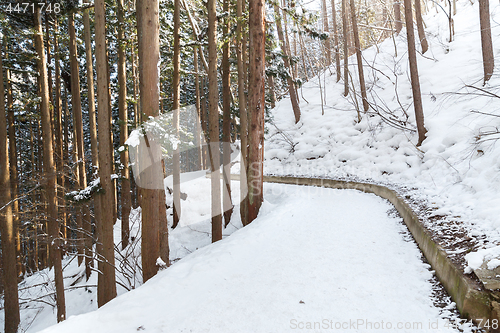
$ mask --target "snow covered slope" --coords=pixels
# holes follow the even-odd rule
[[[371,331],[376,327],[398,331],[449,332],[441,309],[435,307],[431,299],[432,286],[429,280],[432,276],[427,264],[422,263],[420,252],[414,243],[405,239],[406,229],[399,218],[387,216],[391,205],[376,196],[356,192],[272,184],[266,184],[266,202],[257,220],[220,242],[207,246],[186,257],[138,288],[115,299],[97,311],[71,318],[42,332],[48,333],[65,332],[121,333],[142,331],[149,332],[243,332],[287,332],[310,326],[314,328],[311,332],[327,331],[348,326],[355,331]]]
[[[455,34],[452,42],[448,41],[448,21],[443,12],[432,9],[424,18],[430,49],[423,55],[417,55],[427,136],[421,147],[415,147],[417,139],[409,74],[405,29],[396,37],[397,57],[392,39],[385,40],[381,45],[364,50],[364,70],[367,78],[368,98],[373,108],[358,124],[354,99],[342,97],[343,82],[335,83],[335,76],[326,71],[326,87],[325,114],[321,116],[321,104],[317,76],[305,85],[302,92],[308,103],[301,101],[302,119],[295,125],[289,100],[282,100],[273,111],[274,123],[269,126],[265,155],[265,173],[270,174],[353,179],[382,183],[400,190],[415,202],[428,218],[429,227],[444,235],[453,227],[464,237],[446,240],[462,257],[467,248],[455,243],[472,241],[476,248],[497,246],[500,242],[500,148],[497,134],[486,134],[497,132],[500,125],[500,97],[489,93],[500,95],[500,75],[496,72],[486,86],[482,86],[483,75],[479,23],[478,3],[471,4],[468,0],[459,0],[455,24]],[[500,9],[498,1],[490,1],[494,51],[498,56],[500,44]],[[353,78],[357,78],[355,56],[349,59]],[[357,80],[354,85],[359,92]],[[394,124],[405,129],[395,128]]]

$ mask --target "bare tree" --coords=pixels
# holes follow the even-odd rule
[[[348,59],[349,55],[348,48],[349,41],[348,26],[347,0],[342,0],[342,19],[343,23],[342,24],[344,41],[343,42],[344,69],[344,96],[348,96],[349,92],[349,80]]]
[[[339,44],[338,29],[337,24],[336,11],[335,0],[331,0],[332,12],[332,20],[334,39],[335,60],[336,66],[337,82],[340,81],[341,77],[340,56]]]
[[[362,58],[362,52],[359,37],[358,29],[357,24],[356,11],[355,7],[354,0],[350,0],[351,21],[353,29],[354,42],[356,50],[357,63],[360,86],[364,111],[368,111],[369,105],[367,100],[366,87],[365,83],[363,67]],[[360,117],[360,113],[358,113],[358,121],[360,121]]]
[[[175,0],[174,5],[174,52],[173,63],[174,67],[173,78],[173,121],[175,129],[175,134],[178,139],[179,133],[179,124],[180,102],[180,38],[179,34],[180,26],[180,0]],[[173,228],[175,228],[179,221],[181,213],[180,188],[180,154],[179,149],[177,146],[173,153]]]
[[[415,112],[418,134],[419,135],[417,146],[421,145],[426,136],[427,131],[424,125],[424,116],[422,104],[420,87],[416,54],[413,20],[411,0],[404,0],[405,14],[406,25],[407,33],[408,53],[410,69],[410,74],[413,97],[413,101]]]
[[[402,29],[401,9],[400,4],[400,0],[393,0],[393,7],[394,13],[395,25],[396,33],[400,34],[399,33]]]
[[[481,41],[483,62],[484,76],[484,85],[490,79],[493,73],[494,69],[494,56],[492,44],[491,29],[489,7],[489,0],[479,0],[480,30],[481,28]]]
[[[416,21],[418,33],[419,38],[422,50],[422,54],[424,54],[428,49],[428,43],[425,34],[423,21],[422,16],[421,5],[420,0],[415,0],[415,11]]]
[[[322,0],[322,13],[323,29],[325,33],[329,33],[329,29],[328,14],[327,9],[326,0]],[[326,54],[326,64],[328,67],[331,63],[331,53],[330,36],[328,36],[324,43]]]

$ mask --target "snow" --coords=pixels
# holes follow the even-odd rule
[[[432,287],[429,281],[432,277],[429,266],[421,261],[421,255],[415,244],[408,240],[407,232],[399,217],[387,216],[392,207],[389,203],[373,195],[352,191],[302,187],[289,185],[266,184],[264,204],[257,220],[224,239],[194,252],[157,275],[142,286],[111,301],[97,311],[73,317],[42,332],[135,332],[139,330],[158,332],[286,332],[317,323],[324,325],[355,325],[354,332],[370,330],[370,325],[402,326],[397,332],[413,331],[403,327],[420,322],[423,332],[449,331],[445,327],[446,321],[431,301]],[[439,325],[439,330],[430,329],[429,324]]]
[[[368,96],[372,108],[368,114],[363,113],[359,124],[353,97],[343,98],[343,81],[336,83],[335,69],[326,72],[325,114],[321,115],[321,103],[317,79],[312,79],[302,87],[302,94],[309,103],[301,100],[301,119],[296,125],[289,99],[282,99],[272,111],[274,122],[268,126],[269,133],[266,137],[264,173],[270,175],[291,175],[364,181],[382,184],[396,190],[419,204],[430,219],[424,222],[428,228],[442,234],[449,232],[450,224],[456,224],[475,244],[475,251],[500,245],[500,148],[496,139],[499,135],[487,134],[497,131],[500,125],[500,99],[480,90],[484,89],[498,95],[500,84],[500,76],[495,73],[485,87],[482,86],[483,73],[479,25],[478,2],[458,0],[457,13],[454,17],[455,33],[452,43],[448,41],[448,21],[443,12],[432,9],[425,15],[426,33],[430,48],[424,55],[417,55],[427,136],[421,147],[416,147],[417,136],[407,54],[406,35],[404,29],[395,39],[397,54],[396,58],[392,39],[387,39],[378,46],[363,50]],[[498,2],[491,1],[491,22],[497,22],[500,17],[500,7]],[[359,93],[355,55],[349,61],[354,85]],[[497,45],[500,25],[492,24],[493,45]],[[392,127],[375,112],[392,121]],[[465,247],[462,253],[456,257],[464,261]],[[394,111],[393,115],[387,114],[387,110]],[[481,112],[496,115],[490,116],[476,112]],[[357,104],[362,102],[358,95]],[[494,47],[497,54],[500,50]]]

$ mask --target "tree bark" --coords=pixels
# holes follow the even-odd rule
[[[223,182],[224,186],[223,191],[223,208],[224,222],[226,227],[230,222],[233,209],[233,205],[231,197],[231,132],[231,102],[230,79],[230,63],[229,61],[230,53],[228,36],[229,32],[229,18],[225,17],[222,29],[225,40],[222,49],[222,78],[223,112],[223,132],[222,136],[223,146]],[[224,12],[229,13],[229,0],[224,0],[223,8]]]
[[[265,92],[265,9],[263,0],[255,0],[249,2],[249,47],[250,51],[249,58],[249,93],[248,104],[250,112],[249,137],[249,149],[248,156],[249,166],[247,175],[248,181],[248,219],[247,223],[252,222],[257,216],[263,201],[263,168],[264,134]]]
[[[9,161],[7,133],[7,127],[4,90],[3,63],[3,56],[0,49],[0,207],[7,205],[4,209],[0,210],[0,225],[2,248],[2,266],[4,290],[4,311],[5,317],[4,324],[5,333],[17,333],[20,321],[16,259],[15,228],[14,219],[12,213],[12,205],[8,204],[11,200],[11,195],[9,167]]]
[[[104,193],[100,194],[102,207],[107,208],[101,210],[101,220],[96,221],[97,227],[97,251],[100,256],[98,267],[99,272],[101,272],[98,276],[98,306],[100,307],[108,302],[116,296],[115,268],[113,231],[114,217],[114,187],[111,178],[113,159],[111,152],[112,144],[110,135],[111,131],[110,124],[111,114],[110,105],[107,56],[106,34],[105,4],[104,0],[95,0],[95,35],[98,108],[99,167],[98,172],[100,179],[100,183]]]
[[[362,52],[360,44],[358,29],[357,24],[356,11],[355,7],[354,0],[350,0],[351,12],[351,21],[353,29],[354,42],[356,50],[357,63],[360,86],[362,98],[363,107],[365,112],[369,110],[369,105],[367,99],[366,87],[365,83],[363,67],[362,58]],[[358,122],[361,121],[360,113],[358,111]]]
[[[158,269],[156,262],[160,255],[160,224],[166,217],[163,184],[163,174],[161,162],[161,152],[152,145],[149,149],[152,156],[150,168],[141,175],[144,180],[143,184],[137,184],[141,187],[142,227],[142,258],[143,280],[146,281],[155,275]],[[159,116],[159,72],[158,68],[159,58],[159,0],[137,0],[139,51],[139,67],[141,111],[146,118]]]
[[[128,117],[127,98],[126,75],[126,60],[125,47],[126,45],[124,29],[124,4],[123,0],[117,0],[118,32],[118,73],[119,95],[120,138],[120,146],[125,147],[125,143],[128,138]],[[122,189],[121,196],[121,235],[122,249],[126,248],[129,242],[129,218],[131,207],[131,192],[129,168],[129,152],[125,148],[120,154],[120,160],[122,165],[121,176]]]
[[[219,120],[218,97],[217,64],[217,33],[216,0],[208,0],[207,4],[208,16],[208,52],[209,56],[208,71],[208,76],[209,84],[208,91],[209,113],[209,150],[211,170],[211,200],[212,222],[212,243],[222,239],[222,223],[221,200],[220,175],[220,160],[219,137]]]
[[[59,237],[58,215],[56,191],[56,171],[53,158],[53,149],[51,123],[51,113],[49,107],[49,97],[46,62],[42,30],[41,11],[39,7],[35,7],[35,45],[38,56],[38,67],[41,91],[41,104],[40,108],[41,112],[42,131],[44,139],[43,142],[43,155],[45,186],[45,198],[47,202],[48,224],[48,229],[51,261],[54,266],[54,271],[56,291],[57,317],[58,322],[65,320],[66,315],[62,263],[62,256],[61,241]]]
[[[404,0],[405,13],[406,27],[407,31],[408,53],[410,69],[410,74],[412,89],[414,106],[417,126],[418,136],[419,136],[417,146],[421,145],[426,136],[427,131],[424,125],[424,117],[422,104],[420,87],[416,54],[415,41],[411,0]]]
[[[489,0],[479,0],[480,30],[481,28],[481,41],[483,62],[484,76],[484,85],[490,79],[493,73],[494,69],[494,56],[492,44],[491,29],[489,7]]]

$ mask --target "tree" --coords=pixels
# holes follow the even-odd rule
[[[489,0],[479,0],[480,29],[481,31],[481,41],[483,62],[484,76],[484,85],[490,79],[493,73],[494,69],[494,56],[492,44],[491,30],[489,8]]]
[[[396,33],[397,33],[398,35],[402,28],[401,11],[400,4],[400,0],[393,0],[393,4],[394,16]]]
[[[329,31],[328,13],[327,10],[326,0],[322,0],[322,10],[323,24],[323,28],[324,32],[328,33]],[[330,35],[324,42],[326,54],[326,64],[328,67],[331,63],[331,54]]]
[[[246,75],[245,60],[244,62],[245,45],[244,38],[242,34],[243,20],[244,0],[237,0],[237,10],[236,51],[237,59],[238,81],[238,98],[240,118],[240,139],[241,143],[240,176],[240,216],[242,221],[245,221],[248,211],[246,206],[247,186],[247,180],[246,175],[248,163],[247,159],[248,153],[248,140],[247,142],[248,134],[247,111],[246,97],[245,92]]]
[[[358,72],[363,105],[365,113],[369,109],[369,105],[367,100],[366,87],[364,77],[362,58],[362,52],[359,37],[358,29],[357,24],[356,11],[355,7],[354,0],[350,0],[351,21],[353,29],[354,45],[355,43],[357,62]],[[358,111],[358,121],[361,121],[360,114]]]
[[[428,43],[425,34],[423,21],[422,17],[421,6],[420,0],[415,0],[415,11],[416,21],[418,33],[419,38],[422,50],[422,54],[424,54],[428,49]]]
[[[424,125],[424,117],[422,104],[420,87],[416,54],[412,9],[411,0],[404,0],[406,26],[407,32],[408,54],[410,69],[410,76],[412,88],[413,100],[418,133],[419,136],[417,146],[421,145],[425,137],[427,131]]]
[[[101,202],[101,207],[106,207],[101,212],[101,220],[96,221],[97,227],[97,250],[99,257],[98,269],[100,273],[98,276],[98,306],[100,307],[108,302],[116,296],[115,268],[113,231],[114,217],[114,187],[111,179],[113,158],[111,151],[112,144],[111,139],[110,117],[111,115],[109,89],[106,38],[105,5],[104,0],[95,0],[95,42],[97,83],[98,111],[99,167],[98,172],[103,193],[99,195]]]
[[[57,314],[57,322],[65,320],[66,313],[65,306],[64,287],[62,267],[62,251],[61,247],[62,243],[59,236],[58,213],[56,191],[56,171],[53,158],[53,148],[51,122],[51,114],[49,106],[49,95],[45,52],[44,47],[40,7],[35,6],[35,46],[38,57],[38,69],[39,73],[41,102],[40,107],[43,139],[43,154],[45,199],[47,203],[47,211],[49,242],[51,261],[54,267],[55,284],[56,288]]]
[[[278,36],[280,42],[280,46],[283,57],[285,68],[287,72],[287,78],[288,90],[296,124],[300,119],[301,114],[297,94],[295,87],[295,83],[293,82],[292,69],[290,65],[290,54],[287,50],[285,39],[281,22],[281,17],[280,10],[279,6],[275,3],[274,8],[275,19]],[[249,21],[249,27],[252,25]],[[249,106],[249,112],[251,109],[249,104]],[[252,52],[251,48],[249,52]]]
[[[334,42],[335,58],[336,68],[337,82],[340,81],[341,77],[340,56],[339,43],[338,32],[336,15],[336,11],[335,0],[331,0],[332,12],[332,21],[334,38]]]
[[[16,260],[15,227],[12,211],[11,198],[8,145],[7,134],[7,127],[4,90],[3,61],[3,56],[0,49],[0,227],[2,247],[2,265],[4,289],[5,333],[17,333],[20,320]]]
[[[348,59],[349,56],[348,51],[349,38],[348,31],[348,26],[347,7],[346,0],[342,0],[342,15],[343,35],[344,39],[343,44],[344,66],[344,97],[348,96],[349,92],[349,80]]]
[[[223,211],[225,226],[229,224],[233,210],[233,206],[231,196],[231,145],[231,114],[230,65],[230,58],[229,40],[228,36],[229,32],[229,18],[226,17],[222,26],[223,35],[226,39],[222,48],[222,87],[223,109],[223,132],[222,136],[223,146],[223,182],[224,186],[223,191]],[[229,13],[229,0],[224,0],[223,8],[224,12]]]
[[[161,162],[161,152],[157,146],[151,144],[149,148],[151,159],[151,167],[143,172],[141,184],[142,232],[142,260],[143,280],[147,281],[157,273],[158,267],[156,263],[160,255],[160,225],[166,218],[163,183],[163,174]],[[159,58],[159,0],[138,0],[137,4],[139,55],[139,67],[140,89],[141,111],[146,118],[159,116],[159,72],[158,68]]]
[[[218,92],[217,69],[217,40],[216,36],[217,32],[216,0],[208,0],[207,4],[208,18],[208,54],[209,56],[208,69],[209,91],[208,89],[209,115],[209,149],[211,172],[211,196],[212,226],[212,243],[222,239],[222,223],[221,200],[220,175],[220,161],[219,138],[219,125]]]
[[[180,26],[180,0],[175,0],[174,7],[174,54],[173,61],[174,69],[172,86],[173,90],[173,121],[175,129],[175,135],[178,141],[179,137],[179,127],[180,105],[180,38],[179,34]],[[173,152],[173,229],[178,225],[181,213],[180,188],[180,154],[179,147],[176,147]]]
[[[248,182],[248,220],[243,223],[251,223],[257,216],[263,200],[263,164],[264,142],[265,88],[265,9],[263,0],[249,0],[249,60],[249,94],[248,98],[249,116],[249,125],[248,138],[249,142],[248,161],[249,164],[247,176]]]
[[[124,5],[123,0],[117,0],[118,34],[118,73],[119,95],[120,136],[120,146],[124,147],[128,137],[128,120],[127,97],[126,74],[126,61],[125,48],[126,44],[124,30]],[[122,187],[121,196],[121,232],[122,250],[128,245],[129,239],[129,218],[131,207],[131,191],[129,169],[129,154],[127,149],[123,149],[120,154],[120,160],[122,165],[121,174],[122,177],[121,182]]]

